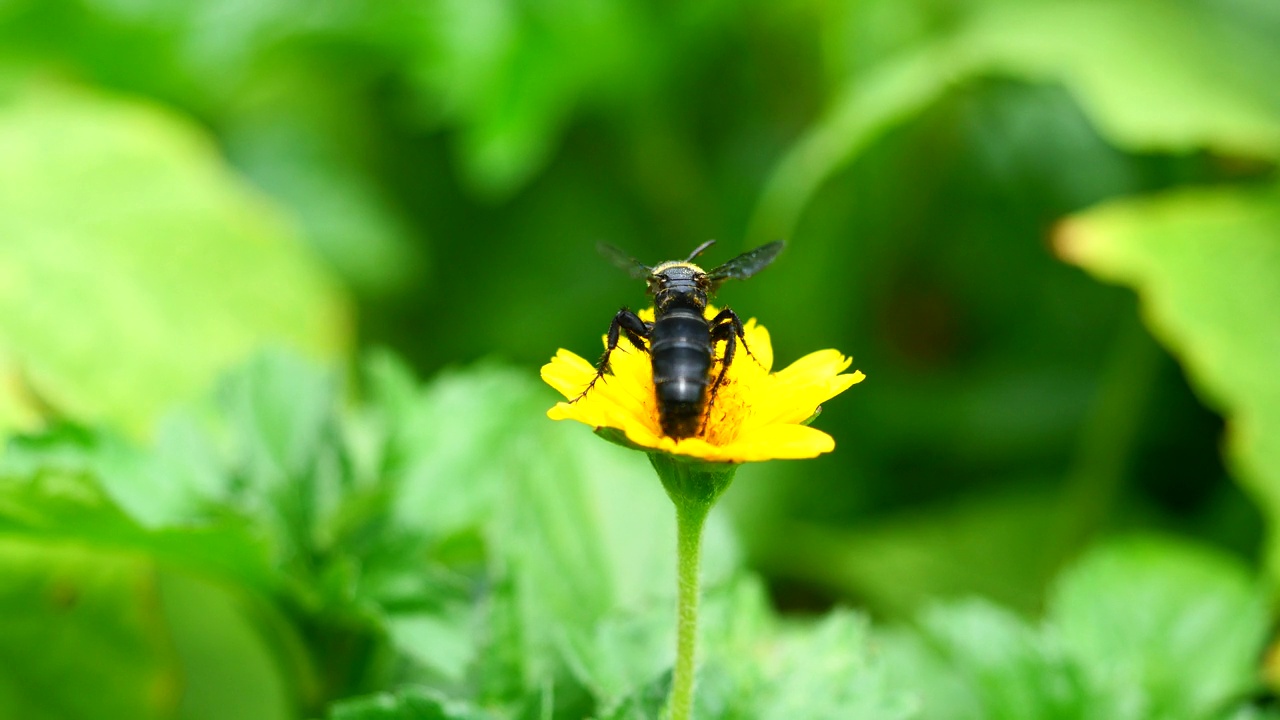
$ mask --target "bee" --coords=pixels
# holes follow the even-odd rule
[[[614,247],[602,244],[598,249],[612,262],[630,273],[633,278],[647,280],[647,294],[653,298],[655,321],[645,322],[625,306],[614,317],[609,327],[606,348],[596,367],[596,375],[584,390],[570,402],[582,399],[606,373],[611,373],[610,356],[624,335],[635,347],[650,355],[660,424],[665,435],[676,439],[691,437],[701,429],[706,409],[724,380],[726,371],[734,360],[738,343],[753,358],[744,336],[743,324],[735,312],[727,306],[708,321],[705,312],[708,300],[725,280],[749,278],[772,262],[783,249],[784,242],[777,241],[744,253],[709,271],[691,262],[716,241],[712,240],[699,245],[686,259],[646,266]],[[723,343],[720,368],[715,380],[710,377],[717,343]]]

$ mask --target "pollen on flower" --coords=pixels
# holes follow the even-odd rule
[[[608,428],[622,432],[630,443],[644,449],[691,457],[710,462],[736,463],[788,458],[810,458],[835,449],[831,436],[804,424],[824,402],[865,378],[861,372],[845,373],[852,362],[836,350],[823,350],[810,354],[777,373],[772,372],[773,352],[768,331],[753,319],[744,324],[745,349],[742,344],[708,406],[701,431],[693,437],[678,439],[666,436],[661,430],[649,356],[623,338],[611,360],[613,374],[606,374],[590,392],[575,402],[560,402],[548,411],[549,418],[578,420],[599,430]],[[577,355],[562,348],[542,370],[542,378],[566,398],[576,398],[595,376],[594,365]],[[710,377],[717,377],[721,369],[720,344]],[[653,310],[638,313],[646,321],[653,321]],[[713,317],[718,309],[707,307],[707,318]]]

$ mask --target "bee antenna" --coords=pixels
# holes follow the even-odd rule
[[[693,250],[693,251],[688,257],[685,262],[690,262],[711,246],[717,241],[713,239],[703,243]]]

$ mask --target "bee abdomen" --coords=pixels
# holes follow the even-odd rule
[[[691,437],[697,434],[702,422],[704,403],[665,403],[660,405],[659,419],[662,430],[666,436],[677,439]]]
[[[680,438],[694,436],[700,425],[706,402],[712,362],[712,348],[708,323],[701,315],[690,312],[677,311],[660,319],[654,326],[650,346],[660,424],[666,436]]]
[[[683,376],[655,377],[655,387],[658,403],[659,421],[663,431],[668,437],[679,438],[689,437],[696,434],[701,424],[703,412],[706,406],[708,381],[705,372],[700,374],[692,373]]]

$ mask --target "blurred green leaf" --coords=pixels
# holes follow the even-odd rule
[[[472,608],[460,603],[450,603],[429,612],[397,612],[386,619],[387,631],[399,651],[455,683],[464,680],[466,671],[474,663],[477,649],[474,636]]]
[[[1246,700],[1259,686],[1259,660],[1268,629],[1262,591],[1239,563],[1212,550],[1169,540],[1137,539],[1111,542],[1090,552],[1058,580],[1046,619],[1037,628],[1009,612],[979,600],[936,606],[923,614],[916,633],[892,632],[883,635],[887,661],[896,682],[917,688],[924,716],[933,720],[987,720],[1027,718],[1149,720],[1223,717]]]
[[[1084,719],[1095,717],[1119,718],[1094,699],[1081,667],[1061,649],[1059,644],[1008,611],[982,601],[970,601],[932,608],[920,620],[925,645],[918,647],[912,665],[930,662],[922,655],[931,655],[947,669],[931,673],[923,667],[919,672],[928,678],[921,687],[922,717],[979,720],[1016,720],[1020,718]]]
[[[146,433],[163,408],[198,397],[215,375],[263,343],[280,343],[322,356],[341,355],[349,341],[347,311],[340,293],[298,242],[286,219],[229,172],[206,137],[182,119],[155,107],[72,90],[32,86],[0,105],[0,236],[0,336],[0,428],[29,427],[41,416],[64,416],[92,422],[112,422],[134,433]]]
[[[411,72],[423,108],[460,127],[457,147],[467,182],[480,194],[500,199],[522,186],[551,159],[557,141],[573,115],[591,107],[619,105],[623,113],[644,114],[662,80],[675,69],[685,44],[706,40],[685,31],[724,11],[725,3],[707,3],[694,9],[683,6],[654,7],[632,1],[601,4],[576,0],[533,6],[502,0],[442,0],[431,5]]]
[[[120,555],[165,568],[148,581],[158,586],[157,631],[165,648],[175,652],[181,678],[175,691],[177,711],[182,718],[215,718],[246,711],[250,717],[291,718],[300,695],[315,694],[314,677],[295,633],[264,600],[279,591],[280,579],[274,574],[261,541],[245,528],[167,516],[161,525],[147,527],[136,523],[125,508],[114,503],[106,487],[135,479],[127,470],[152,470],[141,457],[122,465],[117,461],[127,450],[120,445],[109,455],[96,446],[90,434],[64,432],[63,436],[12,439],[0,462],[0,535],[48,544],[74,542],[94,550],[87,563]],[[98,483],[93,476],[98,472],[114,476],[111,483]],[[96,674],[87,669],[80,677],[89,683]],[[119,652],[133,652],[121,644]]]
[[[749,539],[753,557],[762,568],[781,577],[832,590],[842,596],[859,597],[875,610],[907,616],[921,599],[973,591],[1017,608],[1030,609],[1037,605],[1043,583],[1052,575],[1055,558],[1048,547],[1018,541],[1054,526],[1059,495],[1039,490],[995,493],[875,519],[856,529],[838,530],[815,524],[786,524],[769,533],[758,533]]]
[[[927,46],[887,61],[836,94],[821,118],[803,134],[785,154],[767,180],[749,226],[747,237],[753,242],[792,237],[801,213],[823,184],[889,130],[917,114],[936,100],[959,79],[974,71],[953,59],[948,48]]]
[[[867,618],[847,611],[834,611],[813,626],[783,634],[776,644],[773,657],[766,660],[768,683],[755,701],[754,716],[764,720],[782,720],[802,717],[817,720],[904,720],[917,717],[918,706],[902,686],[895,686],[883,663],[875,657]]]
[[[647,720],[660,717],[669,697],[672,679],[671,673],[667,672],[655,680],[646,684],[628,696],[623,701],[606,713],[592,720]],[[705,683],[703,689],[705,695]]]
[[[426,273],[426,247],[372,166],[379,139],[366,110],[351,98],[359,94],[358,79],[335,83],[332,73],[323,74],[313,67],[290,65],[257,76],[247,102],[234,108],[233,115],[219,129],[229,159],[251,182],[288,208],[298,220],[305,240],[360,298],[384,298],[405,292],[410,282]]]
[[[1152,3],[1141,0],[1089,0],[1039,3],[1000,3],[981,15],[961,36],[961,52],[975,56],[985,69],[1037,81],[1060,82],[1066,86],[1107,139],[1131,151],[1184,153],[1204,148],[1245,157],[1280,159],[1280,92],[1257,71],[1260,67],[1280,68],[1280,53],[1267,35],[1252,36],[1224,23],[1220,16],[1190,3]]]
[[[1280,716],[1280,711],[1272,707],[1245,706],[1234,713],[1228,716],[1229,720],[1277,720]]]
[[[1228,445],[1242,483],[1251,491],[1272,523],[1267,555],[1272,572],[1280,570],[1280,536],[1274,527],[1280,516],[1280,383],[1274,370],[1280,347],[1280,279],[1280,190],[1272,186],[1248,190],[1188,190],[1148,199],[1111,203],[1073,217],[1059,230],[1058,248],[1061,255],[1105,280],[1134,287],[1139,296],[1145,317],[1154,334],[1179,357],[1207,401],[1229,417]]]
[[[768,181],[752,221],[749,237],[760,240],[792,236],[801,212],[824,183],[886,133],[971,78],[994,75],[1061,84],[1069,90],[1105,137],[1119,146],[1136,151],[1186,152],[1203,149],[1274,161],[1280,158],[1280,94],[1257,67],[1280,71],[1280,54],[1266,38],[1247,35],[1188,4],[1146,2],[1142,0],[1054,0],[1034,3],[991,3],[963,24],[958,32],[915,45],[855,76],[831,101],[824,115],[787,152]]]
[[[36,720],[83,720],[111,718],[146,720],[175,717],[181,689],[178,666],[163,625],[154,562],[139,553],[97,550],[78,543],[42,541],[6,536],[0,538],[0,666],[0,716]]]
[[[513,573],[527,642],[563,653],[578,679],[607,703],[627,695],[669,667],[674,640],[668,633],[674,626],[675,569],[674,564],[674,511],[643,455],[604,443],[584,428],[549,422],[539,423],[511,447],[513,458],[525,458],[522,470],[509,474],[518,483],[499,505],[495,528],[495,551],[503,564],[494,570]],[[713,589],[730,580],[740,561],[720,517],[710,522],[704,548],[704,584]]]
[[[298,695],[315,694],[314,680],[295,642],[288,642],[284,633],[266,631],[268,610],[250,601],[251,596],[235,586],[180,572],[164,571],[158,577],[164,620],[182,668],[182,691],[178,714],[184,720],[224,720],[228,718],[253,718],[257,720],[289,720],[297,716]]]
[[[1076,660],[1099,693],[1111,699],[1105,717],[1139,720],[1174,720],[1214,716],[1258,689],[1260,658],[1271,626],[1263,593],[1241,562],[1195,545],[1147,539],[1117,542],[1091,552],[1060,578],[1051,596],[1048,618],[1062,647]]]
[[[152,556],[206,572],[235,578],[237,582],[259,591],[270,592],[277,582],[268,563],[266,551],[258,537],[235,524],[215,525],[203,522],[154,529],[141,526],[116,503],[87,466],[61,467],[55,463],[23,472],[9,462],[14,452],[7,449],[0,464],[0,533],[54,540],[76,540],[98,548],[110,548]]]
[[[345,701],[335,704],[328,715],[328,720],[486,720],[495,716],[465,703],[449,701],[432,690],[421,688],[405,688],[393,694],[387,693]]]
[[[209,714],[239,702],[258,718],[298,701],[318,711],[330,698],[385,685],[392,650],[403,652],[416,678],[424,671],[455,685],[464,681],[479,646],[472,555],[452,556],[451,534],[482,536],[494,517],[491,505],[459,526],[433,527],[430,513],[414,513],[404,506],[410,473],[424,470],[422,453],[440,450],[437,444],[415,445],[406,425],[411,418],[431,417],[433,427],[451,425],[461,432],[448,446],[457,460],[482,469],[488,461],[510,468],[511,458],[497,452],[479,420],[501,416],[517,427],[546,426],[544,398],[530,404],[531,381],[497,368],[455,374],[448,384],[461,402],[489,409],[466,420],[433,388],[422,389],[385,355],[370,367],[375,404],[348,413],[340,403],[337,379],[331,371],[284,352],[267,352],[238,368],[219,383],[216,416],[173,415],[162,425],[156,452],[145,453],[112,436],[68,426],[37,436],[14,438],[0,461],[0,529],[29,536],[81,539],[101,546],[126,548],[211,577],[207,583],[179,575],[168,585],[178,604],[167,606],[186,671],[192,673],[189,699]],[[456,482],[445,485],[452,494],[495,493],[499,488]],[[198,700],[223,686],[237,691],[222,703]],[[218,620],[219,633],[208,635],[192,613]],[[227,652],[237,654],[239,661],[224,665]],[[490,469],[487,476],[497,483],[504,477]],[[501,413],[504,404],[523,408]],[[163,492],[151,486],[163,478]]]
[[[225,419],[230,449],[224,460],[225,478],[213,499],[228,507],[235,507],[269,533],[281,557],[305,567],[313,562],[317,553],[334,542],[326,524],[338,511],[346,497],[362,489],[347,472],[339,427],[337,383],[333,375],[292,355],[272,352],[259,355],[223,378],[218,387],[218,403]]]

